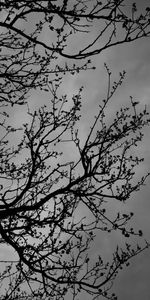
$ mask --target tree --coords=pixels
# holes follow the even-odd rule
[[[80,65],[77,68],[74,64],[69,66],[63,61],[61,66],[60,60],[56,62],[57,58],[61,57],[66,59],[79,60],[96,55],[113,46],[133,41],[143,37],[149,37],[150,33],[149,26],[150,11],[147,7],[144,14],[138,14],[135,2],[132,6],[129,13],[127,13],[127,8],[124,0],[90,1],[57,1],[55,0],[51,1],[47,0],[41,1],[18,1],[4,0],[0,2],[1,14],[1,20],[0,24],[1,32],[1,101],[12,104],[17,103],[22,105],[28,92],[34,88],[43,88],[47,86],[49,74],[53,78],[57,74],[68,72],[77,72],[81,69],[86,69],[87,65]],[[95,26],[99,29],[94,34],[90,43],[88,38],[90,34],[94,30]],[[76,39],[76,46],[71,48],[71,43]],[[77,43],[82,39],[86,43]]]
[[[149,124],[149,119],[146,107],[139,112],[138,103],[131,98],[131,107],[124,107],[117,111],[114,120],[107,120],[107,109],[109,102],[124,79],[125,72],[120,73],[118,81],[111,84],[111,72],[105,63],[105,67],[108,77],[108,85],[106,97],[99,106],[99,110],[91,127],[84,143],[80,138],[79,126],[81,109],[82,86],[77,94],[72,96],[72,104],[68,103],[67,95],[62,95],[60,90],[63,77],[67,72],[73,75],[79,71],[93,68],[90,60],[86,58],[100,53],[107,48],[149,36],[149,21],[150,9],[146,8],[145,14],[139,16],[135,3],[131,8],[131,16],[126,10],[125,1],[73,1],[71,5],[70,1],[9,1],[1,1],[1,14],[3,21],[0,22],[1,60],[1,127],[0,156],[1,160],[0,173],[1,178],[0,225],[1,242],[10,245],[15,251],[17,260],[7,261],[8,265],[1,272],[2,299],[68,299],[77,299],[86,292],[93,300],[100,297],[115,300],[117,296],[109,291],[116,276],[123,265],[128,265],[130,259],[137,255],[149,246],[147,242],[142,246],[137,245],[133,248],[130,242],[130,236],[142,236],[142,230],[136,231],[128,225],[134,213],[124,214],[119,211],[113,216],[107,210],[106,201],[113,201],[124,202],[145,183],[148,173],[136,182],[135,175],[137,167],[144,159],[132,156],[132,149],[143,139],[142,129]],[[124,248],[117,245],[109,262],[104,260],[100,252],[95,259],[89,254],[96,237],[101,232],[108,234],[117,231],[123,235],[125,242]],[[21,128],[13,128],[9,116],[16,105],[22,105],[27,112],[29,122],[23,122]],[[47,106],[43,105],[39,109],[31,110],[29,92],[35,89],[40,89],[43,94],[47,93],[50,99]],[[100,30],[91,42],[77,50],[68,47],[73,39],[89,34],[93,27],[97,25]],[[75,155],[71,160],[66,157],[65,150],[66,145],[74,147]],[[16,135],[20,138],[18,145],[13,145],[13,140]],[[49,35],[52,42],[44,38],[44,30]],[[105,43],[98,49],[97,42],[101,39]],[[82,215],[78,214],[82,209]],[[31,24],[29,29],[27,23]]]

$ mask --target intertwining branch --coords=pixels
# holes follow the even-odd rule
[[[59,1],[46,0],[40,1],[36,0],[32,1],[24,0],[25,1],[15,0],[4,0],[0,2],[0,46],[1,50],[0,57],[0,85],[1,101],[12,104],[17,103],[21,104],[24,103],[27,93],[34,88],[39,88],[44,89],[47,83],[49,75],[54,76],[58,73],[71,72],[79,72],[80,69],[88,69],[88,64],[81,62],[76,65],[66,64],[66,59],[71,59],[75,61],[87,58],[100,53],[108,48],[122,44],[128,43],[143,37],[149,37],[150,33],[150,10],[148,6],[144,13],[139,13],[135,3],[128,6],[125,0],[104,0],[106,1],[90,0],[86,1],[82,0],[68,1],[69,0]]]
[[[141,131],[149,122],[147,110],[138,111],[138,104],[131,99],[131,109],[125,107],[116,112],[116,116],[112,122],[107,122],[106,112],[108,104],[124,77],[124,72],[120,74],[119,81],[110,86],[111,73],[106,65],[108,77],[108,87],[107,96],[99,107],[99,111],[84,143],[80,139],[77,124],[80,120],[81,98],[82,88],[72,99],[72,108],[66,109],[67,96],[59,98],[54,94],[51,103],[51,109],[45,106],[33,112],[28,108],[29,121],[19,129],[23,132],[21,141],[17,147],[7,147],[7,142],[18,130],[3,123],[4,136],[1,140],[1,179],[3,183],[1,187],[0,220],[1,243],[6,243],[13,247],[17,254],[18,260],[12,264],[12,272],[16,274],[5,296],[13,300],[18,294],[17,286],[22,285],[26,287],[25,291],[29,289],[33,299],[39,296],[42,300],[49,296],[55,299],[64,299],[69,290],[74,300],[83,290],[90,294],[93,300],[102,295],[107,299],[116,299],[114,294],[107,294],[117,274],[122,265],[128,264],[128,260],[148,247],[147,242],[142,248],[138,247],[134,249],[127,242],[125,249],[117,247],[110,262],[104,262],[100,253],[94,262],[89,251],[98,233],[103,232],[109,234],[116,230],[124,236],[125,240],[133,235],[142,236],[142,231],[136,232],[128,224],[134,213],[122,213],[118,212],[112,217],[106,207],[113,201],[125,202],[133,192],[138,191],[145,181],[146,176],[135,182],[135,172],[142,159],[134,156],[131,151],[142,139],[143,135]],[[65,153],[72,145],[76,154],[74,160],[68,158]],[[61,80],[57,85],[57,92],[61,84]],[[6,284],[4,275],[1,280]]]
[[[131,242],[132,238],[142,236],[142,231],[135,230],[130,225],[133,212],[120,212],[120,203],[124,204],[134,192],[138,191],[144,185],[148,174],[138,179],[138,168],[143,159],[134,155],[136,147],[143,137],[143,130],[150,122],[146,106],[141,111],[138,104],[131,96],[129,108],[125,106],[116,112],[114,119],[109,116],[109,104],[124,79],[125,72],[120,73],[118,81],[112,83],[112,76],[107,64],[105,68],[108,78],[108,83],[105,100],[100,101],[97,114],[83,142],[80,134],[82,87],[70,99],[68,95],[62,93],[63,76],[67,73],[72,75],[93,68],[90,60],[86,58],[100,53],[107,48],[149,36],[149,19],[150,9],[146,7],[145,14],[139,14],[134,3],[129,9],[123,0],[91,1],[47,1],[13,1],[5,0],[0,2],[1,15],[0,28],[0,109],[0,129],[0,243],[11,247],[15,252],[15,259],[4,261],[4,270],[0,270],[1,300],[24,299],[52,299],[56,300],[69,299],[76,300],[88,295],[93,300],[101,298],[114,300],[118,298],[110,289],[121,267],[129,264],[129,260],[150,246],[146,243],[132,247]],[[91,255],[96,239],[116,232],[124,238],[124,244],[115,248],[111,256],[107,259],[103,250]],[[36,89],[49,98],[48,104],[35,109],[31,108],[29,94]],[[11,111],[18,105],[23,105],[25,121],[18,128],[12,125]],[[109,207],[114,205],[116,209],[110,213]],[[14,143],[18,139],[18,144]]]

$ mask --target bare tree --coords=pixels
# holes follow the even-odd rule
[[[0,176],[1,180],[0,193],[0,242],[9,245],[15,250],[16,260],[7,261],[7,266],[0,273],[1,289],[1,299],[79,299],[84,293],[94,300],[102,297],[113,300],[118,299],[110,290],[116,276],[123,265],[128,265],[130,259],[137,255],[149,246],[147,242],[141,246],[137,245],[133,248],[130,242],[130,236],[142,236],[142,230],[136,231],[128,225],[133,213],[122,213],[118,210],[110,215],[106,205],[113,201],[124,202],[145,183],[148,174],[136,181],[135,175],[138,166],[143,159],[132,155],[132,149],[143,139],[142,129],[149,124],[149,119],[146,107],[140,112],[137,103],[131,98],[131,107],[124,107],[117,111],[114,120],[107,120],[107,111],[109,102],[124,79],[125,72],[120,73],[119,81],[112,83],[110,69],[105,65],[108,78],[108,86],[106,96],[99,106],[98,111],[84,143],[80,138],[79,126],[80,122],[82,88],[72,98],[72,103],[71,107],[67,105],[69,100],[66,95],[60,95],[60,89],[63,75],[67,72],[74,73],[91,68],[89,60],[84,62],[70,65],[69,59],[83,59],[101,52],[109,47],[134,40],[149,35],[149,8],[146,9],[145,15],[138,16],[135,4],[131,7],[130,17],[125,12],[127,7],[123,5],[125,1],[72,1],[73,5],[68,1],[33,1],[2,1],[0,5],[3,21],[0,22],[1,31],[0,35],[1,45],[1,71],[0,96],[1,105]],[[97,235],[102,233],[109,234],[115,231],[120,232],[124,238],[124,246],[116,246],[109,261],[105,261],[101,252],[94,258],[90,253]],[[14,128],[11,124],[9,118],[10,109],[9,104],[13,106],[17,104],[24,104],[28,115],[28,123],[23,122],[21,128]],[[47,106],[43,105],[40,109],[31,110],[28,98],[29,92],[38,87],[51,96]],[[93,41],[74,52],[72,48],[68,50],[69,40],[74,36],[87,35],[99,23],[100,32],[94,37]],[[67,157],[65,150],[69,146],[74,147],[75,156],[71,159]],[[13,137],[18,134],[22,137],[18,145],[13,145]],[[105,44],[97,49],[97,41],[104,38]],[[48,37],[50,30],[50,40],[44,37],[44,29]]]
[[[0,87],[1,101],[13,104],[17,103],[21,104],[25,101],[25,97],[30,90],[37,87],[43,89],[47,85],[48,77],[51,73],[51,78],[59,73],[79,71],[81,69],[86,69],[87,65],[83,63],[76,66],[73,64],[68,66],[65,59],[80,60],[100,53],[108,48],[133,41],[143,37],[149,37],[150,33],[149,27],[150,9],[146,8],[145,13],[142,14],[138,13],[135,2],[128,10],[125,0],[113,0],[99,1],[95,0],[83,1],[78,0],[72,1],[47,0],[41,1],[36,0],[32,1],[4,0],[0,4],[0,12],[1,16],[0,27],[0,45],[1,49],[0,62],[0,73],[1,83]],[[71,47],[71,42],[76,41],[75,47]],[[61,62],[56,63],[57,58],[62,58]],[[95,32],[92,36],[89,34]],[[80,43],[82,36],[82,45]]]

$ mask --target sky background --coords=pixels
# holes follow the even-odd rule
[[[149,111],[150,109],[150,61],[149,57],[150,49],[150,40],[140,40],[132,44],[111,50],[111,53],[108,58],[108,64],[112,66],[112,70],[118,71],[123,68],[127,71],[126,79],[121,89],[122,96],[117,99],[118,104],[128,101],[129,96],[132,95],[134,99],[140,101],[141,105],[147,104]],[[116,281],[115,288],[120,299],[123,300],[127,299],[138,300],[146,300],[150,299],[150,287],[149,283],[150,277],[150,251],[148,250],[136,259],[134,259],[130,267],[126,269],[121,273]],[[147,180],[147,185],[140,192],[135,194],[128,205],[132,207],[134,212],[136,212],[135,217],[135,224],[144,230],[145,235],[148,240],[150,239],[150,197],[149,199],[150,191],[150,180]],[[145,137],[142,143],[137,150],[145,157],[145,161],[142,167],[142,171],[150,170],[150,130],[149,128],[145,130]]]
[[[104,67],[104,62],[106,62],[113,74],[112,80],[116,80],[120,71],[125,70],[126,74],[125,80],[113,98],[109,113],[113,115],[117,109],[126,103],[129,104],[129,97],[132,96],[135,100],[140,102],[141,107],[146,104],[148,108],[150,112],[150,38],[146,38],[129,44],[116,47],[108,50],[96,57],[92,59],[93,63],[96,67],[96,71],[83,72],[77,76],[73,76],[69,75],[66,77],[67,85],[64,86],[65,93],[71,96],[80,86],[84,85],[83,98],[83,106],[82,111],[83,115],[80,128],[81,130],[81,138],[84,140],[89,127],[89,120],[91,120],[96,111],[100,100],[102,100],[105,94],[107,83],[107,76]],[[132,260],[130,267],[124,269],[117,278],[113,288],[120,300],[150,300],[150,250],[144,251],[144,253]],[[137,228],[142,229],[147,240],[150,240],[150,179],[148,179],[146,186],[141,189],[141,191],[133,195],[126,205],[129,210],[135,212],[134,223]],[[150,128],[145,130],[145,135],[144,140],[137,150],[145,159],[139,172],[146,172],[150,170]],[[21,106],[14,111],[12,122],[16,125],[21,124],[24,115]],[[31,95],[30,102],[31,107],[34,107],[35,103],[41,103],[41,97],[36,95]],[[110,239],[104,240],[103,242],[108,252],[111,252],[113,242],[111,236]],[[3,248],[1,246],[0,255],[0,259],[3,259],[6,255],[7,250],[9,256],[9,249]],[[97,251],[101,246],[102,241],[97,238],[95,245],[95,251]],[[140,1],[136,1],[142,10],[142,5],[149,4],[150,1]],[[116,241],[120,241],[120,237],[116,235]],[[68,148],[68,156],[70,152]]]
[[[116,97],[113,97],[110,112],[112,114],[122,105],[129,104],[129,97],[132,96],[135,101],[140,101],[141,107],[146,104],[150,112],[150,39],[145,40],[143,39],[130,44],[117,47],[105,52],[105,54],[95,58],[94,62],[97,67],[96,71],[90,75],[82,74],[80,80],[76,79],[75,85],[80,85],[81,82],[85,87],[85,92],[87,96],[86,101],[89,101],[85,105],[85,109],[86,115],[94,114],[95,110],[100,99],[102,99],[106,80],[105,73],[103,65],[104,61],[106,62],[113,74],[113,79],[115,80],[119,72],[126,69],[126,76],[124,82],[117,92]],[[130,300],[150,300],[150,250],[148,250],[131,261],[130,267],[126,268],[120,273],[114,284],[114,290],[118,296],[118,299],[123,300],[129,299]],[[150,179],[148,179],[145,187],[142,188],[140,192],[134,194],[125,205],[130,210],[135,212],[134,219],[134,223],[135,227],[142,229],[147,240],[150,240]],[[138,153],[146,159],[141,166],[139,171],[142,173],[150,170],[150,128],[145,129],[145,136],[143,141],[137,148]],[[104,242],[106,247],[110,249],[111,253],[112,240],[111,238]],[[101,240],[96,243],[98,249],[101,244]],[[118,235],[116,241],[120,242]],[[85,124],[84,120],[84,128],[86,128]],[[91,75],[92,80],[89,79]]]
[[[150,112],[150,39],[143,39],[130,44],[112,48],[93,60],[97,68],[91,77],[93,79],[88,81],[87,77],[83,73],[81,81],[85,87],[89,99],[86,112],[90,114],[97,107],[97,103],[102,96],[106,80],[103,65],[104,61],[105,61],[114,75],[114,81],[119,71],[126,70],[126,76],[124,82],[117,92],[116,97],[113,97],[111,111],[111,113],[126,103],[128,106],[130,96],[133,96],[133,99],[140,102],[141,107],[146,104]],[[124,269],[119,275],[114,284],[114,290],[118,296],[118,299],[123,300],[129,299],[130,300],[150,300],[150,250],[144,251],[144,253],[132,260],[130,267]],[[147,240],[150,240],[150,179],[148,179],[145,187],[142,188],[141,191],[133,195],[126,204],[128,209],[135,212],[134,221],[135,226],[142,229]],[[143,141],[139,146],[137,150],[139,154],[145,158],[145,160],[140,169],[141,172],[146,172],[150,170],[150,128],[145,129],[145,136]],[[111,248],[112,242],[111,237],[109,242],[107,239],[107,247]],[[101,241],[97,243],[98,248],[100,245]],[[119,237],[116,238],[119,243]],[[79,79],[77,79],[78,85],[79,83]]]
[[[93,105],[93,98],[95,99],[95,104],[101,94],[101,90],[100,86],[104,83],[104,79],[103,62],[105,61],[114,74],[115,75],[124,69],[127,71],[125,81],[118,91],[117,96],[113,98],[113,110],[118,109],[118,106],[128,102],[131,94],[135,100],[140,102],[141,106],[146,104],[150,112],[150,39],[142,39],[131,44],[119,46],[106,51],[103,55],[95,58],[95,65],[97,66],[96,75],[92,74],[92,81],[86,85],[89,89],[89,84],[91,85],[90,90],[95,92],[89,105],[89,112]],[[114,286],[114,291],[118,294],[118,299],[123,300],[129,299],[130,300],[150,300],[150,250],[147,250],[141,255],[133,260],[130,266],[122,271],[116,280]],[[146,238],[150,241],[150,180],[147,180],[147,185],[139,192],[132,196],[127,205],[131,210],[135,212],[134,221],[135,225],[143,230]],[[150,128],[145,129],[145,136],[143,142],[138,148],[139,154],[143,155],[145,158],[144,164],[142,166],[142,171],[150,170]],[[149,1],[137,1],[141,8],[145,4],[149,5]],[[111,247],[111,240],[107,247]]]

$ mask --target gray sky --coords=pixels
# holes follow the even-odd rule
[[[150,39],[145,40],[143,39],[129,45],[124,45],[120,47],[116,47],[105,53],[104,57],[95,59],[97,68],[96,75],[92,74],[93,81],[89,83],[91,84],[90,91],[94,91],[93,96],[95,103],[101,94],[101,85],[103,88],[104,72],[102,69],[102,59],[105,60],[115,76],[119,71],[126,70],[127,74],[124,82],[118,92],[116,97],[114,97],[112,102],[114,106],[114,110],[126,102],[128,103],[130,94],[134,99],[140,102],[141,106],[147,104],[150,112],[150,55],[149,57],[150,49]],[[132,260],[130,267],[124,269],[117,278],[114,287],[114,289],[120,300],[142,300],[150,300],[150,286],[149,282],[150,278],[150,250],[147,250],[146,252]],[[147,186],[142,188],[141,191],[132,196],[132,199],[129,199],[128,203],[126,204],[131,211],[135,212],[134,221],[136,226],[142,229],[148,241],[150,238],[150,179],[147,182]],[[145,161],[141,168],[141,172],[145,172],[150,170],[150,130],[149,128],[145,130],[145,137],[142,143],[137,149],[140,155],[145,157]],[[93,108],[93,99],[90,99],[89,110]],[[111,241],[109,247],[111,246]],[[119,244],[119,237],[118,242]]]
[[[85,97],[83,107],[84,115],[94,115],[96,109],[98,104],[99,100],[103,98],[104,92],[106,85],[106,75],[103,67],[103,63],[106,62],[114,75],[114,81],[117,77],[117,74],[124,69],[126,70],[126,77],[124,82],[118,91],[116,97],[114,97],[112,101],[111,114],[117,108],[125,103],[129,104],[129,97],[132,96],[136,100],[140,102],[141,107],[146,104],[150,112],[150,38],[148,39],[142,39],[131,44],[119,46],[111,49],[107,51],[93,60],[97,68],[95,72],[82,73],[80,76],[73,81],[75,87],[82,85],[85,87]],[[150,300],[150,286],[149,282],[150,278],[150,250],[148,250],[134,259],[131,263],[129,267],[124,269],[117,278],[114,286],[114,290],[120,300]],[[141,191],[133,195],[126,205],[129,210],[135,212],[134,219],[135,227],[142,229],[145,235],[146,239],[150,241],[150,179],[147,180],[147,185],[141,189]],[[137,149],[140,155],[145,157],[145,160],[141,167],[140,173],[150,171],[150,128],[145,130],[145,136],[143,141]],[[88,125],[88,117],[83,120],[83,135]],[[104,241],[106,248],[111,247],[112,240]],[[149,5],[149,1],[137,1],[139,5],[145,4]],[[95,243],[98,250],[102,242],[101,241]],[[119,238],[117,235],[116,239],[119,244]]]
[[[134,99],[140,101],[141,105],[147,104],[150,112],[150,55],[149,57],[150,49],[150,39],[144,39],[135,42],[135,43],[113,48],[106,54],[104,58],[112,71],[116,74],[123,69],[125,69],[127,73],[124,83],[120,89],[116,99],[114,99],[114,110],[119,104],[119,106],[129,101],[129,96],[132,95]],[[129,267],[124,269],[117,278],[115,283],[114,288],[120,300],[132,299],[133,300],[150,300],[150,286],[149,282],[150,278],[150,250],[148,250],[140,256],[134,259]],[[137,192],[127,204],[130,209],[135,212],[134,220],[136,226],[142,228],[148,241],[150,238],[150,197],[149,199],[150,191],[150,180],[147,180],[147,186],[142,189],[138,194]],[[150,170],[150,129],[148,128],[145,132],[145,136],[144,140],[138,149],[139,153],[145,157],[145,161],[142,167],[142,171]],[[99,81],[101,81],[102,73],[99,69]],[[96,87],[97,76],[93,81]],[[96,66],[100,60],[96,57]]]

